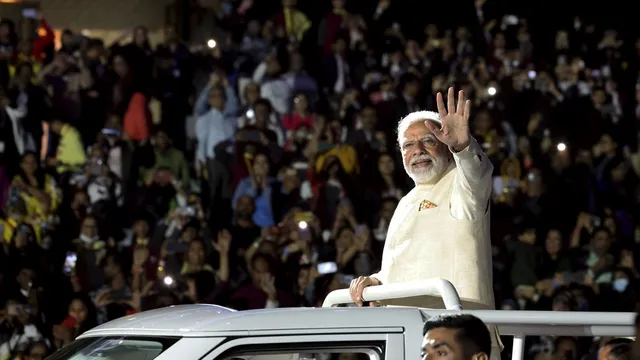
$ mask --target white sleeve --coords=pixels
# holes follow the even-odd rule
[[[471,138],[469,145],[462,151],[456,153],[452,151],[454,160],[456,163],[456,176],[453,185],[450,204],[451,204],[451,213],[453,217],[459,220],[474,220],[483,217],[486,213],[492,190],[492,178],[493,166],[489,159],[475,139]]]

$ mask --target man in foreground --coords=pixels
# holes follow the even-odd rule
[[[446,109],[442,94],[437,94],[438,113],[423,111],[411,113],[401,120],[398,127],[398,140],[403,157],[404,169],[417,185],[400,202],[389,225],[380,272],[353,280],[350,286],[351,297],[360,307],[363,302],[362,294],[365,287],[437,278],[449,280],[457,289],[464,309],[494,309],[491,248],[489,232],[489,203],[492,184],[491,179],[493,168],[492,164],[475,139],[471,136],[469,127],[470,101],[465,101],[464,93],[460,90],[456,107],[454,89],[449,88]],[[415,306],[430,308],[442,308],[442,299],[438,297],[422,297],[391,302],[387,304]],[[499,344],[496,336],[494,343]]]
[[[423,359],[464,360],[488,360],[491,349],[491,338],[490,333],[486,325],[478,318],[472,315],[464,314],[438,316],[428,320],[425,324],[424,329],[424,338],[421,346]]]

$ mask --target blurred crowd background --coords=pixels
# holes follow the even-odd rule
[[[328,292],[348,286],[349,280],[378,270],[388,223],[398,202],[413,186],[404,172],[394,130],[400,117],[419,109],[435,110],[435,93],[451,86],[465,91],[473,102],[472,131],[495,166],[491,212],[496,308],[508,310],[601,311],[637,311],[639,229],[637,225],[640,165],[638,147],[640,40],[602,19],[554,14],[544,26],[532,24],[526,12],[515,13],[491,1],[458,2],[430,20],[406,18],[406,3],[387,0],[350,4],[346,0],[316,1],[297,5],[295,0],[283,0],[271,7],[248,0],[222,0],[198,13],[196,31],[185,41],[169,26],[161,43],[150,43],[145,26],[130,28],[112,44],[65,29],[56,49],[52,27],[39,11],[22,15],[45,31],[22,31],[8,18],[0,22],[0,238],[0,359],[41,359],[95,325],[139,311],[181,303],[213,303],[239,309],[320,305]],[[532,338],[526,349],[530,358],[569,360],[593,356],[595,347],[608,339]]]

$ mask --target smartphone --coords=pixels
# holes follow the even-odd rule
[[[102,167],[103,163],[102,159],[96,159],[92,162],[91,169],[91,173],[94,175],[100,175],[102,171]]]
[[[188,206],[183,209],[183,215],[187,217],[195,217],[197,213],[196,209],[192,206]]]
[[[30,314],[32,309],[31,306],[22,304],[10,304],[7,308],[7,314],[13,316],[15,316],[21,313],[28,314]]]
[[[338,270],[337,264],[334,262],[322,262],[324,263],[319,263],[317,266],[317,270],[320,275],[332,274],[337,272]]]
[[[119,130],[106,128],[102,130],[102,133],[107,136],[120,136],[121,134],[121,132]]]
[[[519,21],[519,19],[517,16],[513,15],[507,15],[506,17],[505,15],[504,21],[506,25],[518,25]]]
[[[22,10],[22,15],[24,18],[31,19],[36,19],[37,17],[37,13],[36,9],[32,8],[26,8]]]
[[[68,252],[64,262],[63,271],[66,275],[71,275],[74,271],[76,266],[77,260],[77,254],[74,252]]]

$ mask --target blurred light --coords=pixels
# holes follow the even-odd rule
[[[215,48],[217,44],[215,40],[211,39],[207,41],[207,46],[212,49]]]
[[[298,223],[298,227],[303,230],[307,228],[308,226],[307,222],[305,221],[301,221]]]
[[[21,0],[0,0],[0,3],[17,3],[21,2]]]
[[[490,96],[494,96],[497,92],[496,88],[494,87],[489,87],[487,90],[487,91]]]
[[[81,32],[82,35],[86,37],[91,37],[91,31],[88,29],[82,29]]]
[[[174,280],[170,276],[166,276],[164,279],[164,281],[165,285],[169,286],[173,284]]]
[[[249,118],[253,118],[254,116],[254,111],[251,109],[250,109],[246,111],[246,117]]]
[[[561,151],[565,151],[567,147],[565,143],[564,143],[561,142],[557,144],[557,150],[563,152]]]
[[[536,71],[532,70],[528,72],[528,78],[532,80],[536,78],[537,75]]]

